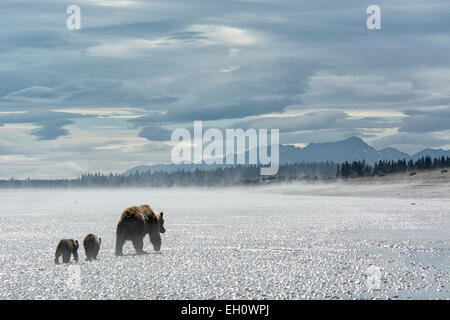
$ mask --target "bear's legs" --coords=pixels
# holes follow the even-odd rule
[[[77,251],[74,251],[73,253],[73,257],[76,262],[78,262],[78,255]]]
[[[86,260],[88,261],[92,260],[92,255],[91,251],[93,251],[89,248],[85,248]]]
[[[132,240],[133,245],[137,253],[137,254],[141,254],[146,253],[143,250],[143,238],[139,236],[135,236]]]
[[[73,259],[78,262],[78,253],[79,252],[75,251],[71,254],[73,254]]]
[[[116,246],[115,255],[118,256],[124,255],[123,254],[123,250],[122,252],[123,246],[124,245],[126,238],[121,235],[118,233],[116,237]]]
[[[89,250],[85,245],[84,249],[86,257],[86,260],[89,261],[90,259],[90,254]]]
[[[152,244],[155,251],[160,251],[161,245],[161,238],[158,230],[154,232],[149,233],[150,241]]]
[[[55,254],[54,264],[55,262],[55,264],[59,264],[59,258],[61,255],[60,251],[58,249]]]
[[[68,263],[70,262],[70,258],[71,254],[70,251],[65,251],[62,253],[62,257],[63,263]]]
[[[98,254],[100,247],[98,247],[94,250],[92,258],[95,260],[97,259]]]

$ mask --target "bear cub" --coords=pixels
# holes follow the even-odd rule
[[[59,243],[56,250],[55,254],[55,258],[54,260],[55,264],[59,264],[59,257],[62,256],[62,259],[63,263],[69,263],[71,255],[73,255],[74,260],[78,262],[78,255],[77,251],[79,247],[79,244],[77,240],[69,239],[62,239]]]
[[[92,260],[96,260],[100,248],[101,242],[101,238],[96,235],[92,234],[88,234],[83,240],[83,244],[86,256],[88,261]]]

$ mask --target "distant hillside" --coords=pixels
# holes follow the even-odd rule
[[[295,150],[289,150],[289,153],[280,152],[280,162],[282,163],[303,162],[301,161],[310,162],[321,162],[332,161],[336,163],[341,163],[347,161],[351,161],[364,160],[369,163],[373,163],[382,158],[380,152],[376,150],[361,139],[356,137],[352,137],[344,140],[334,142],[316,143],[311,143],[304,148],[295,148]]]
[[[283,164],[305,162],[327,162],[342,163],[346,161],[351,162],[361,160],[369,164],[373,164],[381,160],[390,161],[395,161],[404,159],[415,161],[423,157],[430,156],[431,158],[450,157],[450,150],[436,149],[425,149],[412,155],[400,151],[394,148],[386,148],[377,150],[359,138],[354,136],[347,139],[335,142],[311,143],[303,148],[287,145],[280,145],[280,163]],[[195,164],[190,165],[160,164],[148,166],[143,165],[130,169],[122,174],[126,176],[138,172],[142,173],[147,172],[156,172],[160,171],[167,172],[173,172],[181,170],[190,171],[194,171],[198,169],[205,170],[211,170],[220,167],[230,167],[223,165],[217,165]],[[248,159],[248,150],[245,157]]]
[[[436,149],[432,149],[428,148],[421,151],[414,154],[415,155],[410,156],[410,159],[414,160],[414,161],[423,157],[429,156],[432,158],[449,157],[450,155],[450,150]]]
[[[400,151],[394,148],[386,148],[379,150],[380,156],[382,160],[389,161],[395,161],[401,159],[410,159],[410,155],[406,153]]]

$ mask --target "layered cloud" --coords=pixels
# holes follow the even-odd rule
[[[47,176],[74,176],[87,171],[123,171],[135,164],[150,164],[169,161],[170,147],[167,142],[174,127],[191,127],[194,120],[203,120],[208,127],[280,128],[282,143],[303,145],[309,142],[330,141],[357,135],[379,148],[394,146],[409,153],[424,147],[449,147],[450,99],[450,42],[448,18],[449,0],[379,1],[382,17],[382,30],[370,31],[366,28],[366,8],[373,3],[365,0],[338,1],[248,1],[82,0],[77,2],[81,9],[82,30],[70,31],[65,26],[67,4],[57,0],[31,1],[4,0],[0,17],[0,68],[0,177]]]

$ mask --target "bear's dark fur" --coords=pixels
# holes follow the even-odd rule
[[[83,244],[86,256],[88,261],[97,259],[97,256],[100,248],[101,242],[101,238],[93,234],[89,234],[83,239]]]
[[[148,205],[143,205],[139,206],[134,206],[124,210],[117,225],[116,238],[116,248],[115,252],[116,256],[123,255],[122,249],[126,240],[131,240],[135,249],[136,249],[137,254],[141,254],[145,253],[143,250],[143,238],[148,234],[151,242],[155,251],[159,251],[161,247],[161,238],[160,234],[165,232],[163,215],[163,211],[159,213],[155,211]]]
[[[69,239],[62,239],[59,243],[56,250],[55,254],[55,258],[54,260],[55,264],[59,264],[59,257],[62,256],[63,263],[69,263],[71,255],[73,255],[74,260],[78,262],[78,255],[77,251],[79,247],[79,244],[77,240]]]

